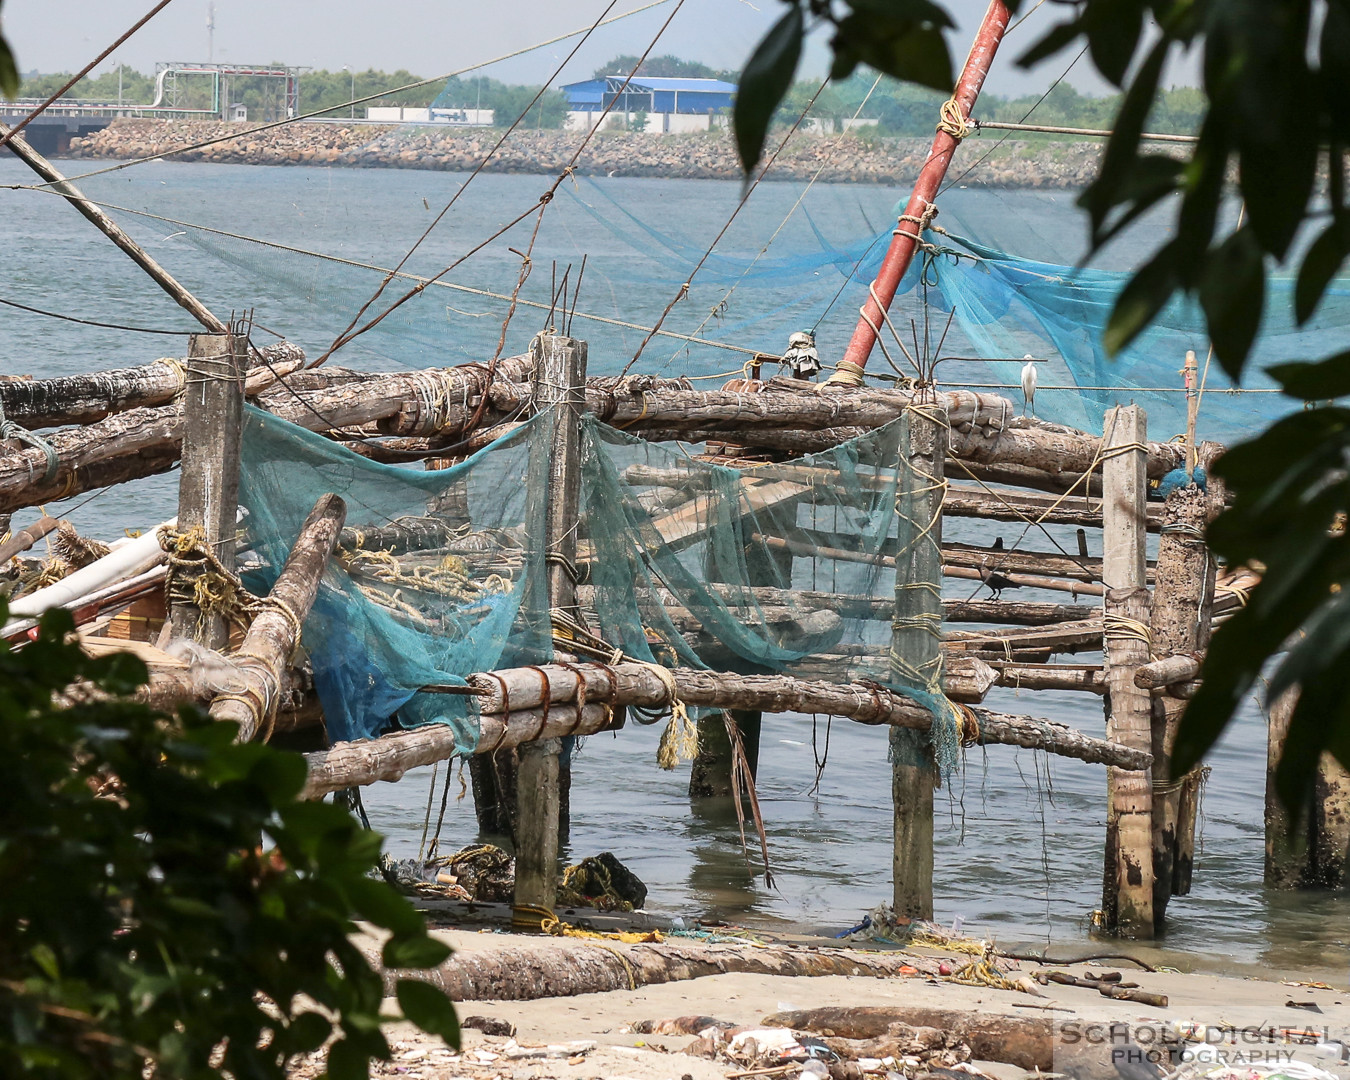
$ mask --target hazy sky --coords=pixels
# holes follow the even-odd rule
[[[222,62],[255,63],[276,61],[325,68],[406,69],[425,77],[451,72],[589,25],[605,7],[606,0],[424,0],[407,4],[359,0],[215,0],[215,60]],[[66,71],[78,69],[146,11],[150,0],[4,0],[4,25],[23,71]],[[700,60],[717,67],[739,68],[762,33],[785,10],[779,0],[687,0],[654,51]],[[159,60],[200,61],[207,59],[207,0],[176,0],[122,48],[117,59],[146,72]],[[596,31],[557,82],[588,78],[593,69],[619,53],[641,53],[674,6],[668,3]],[[1063,68],[1069,57],[1056,58],[1028,75],[1011,62],[1058,18],[1059,5],[1045,4],[1010,38],[987,85],[995,93],[1016,94],[1044,88]],[[536,83],[548,77],[575,41],[571,39],[494,65],[485,73],[507,81]],[[987,0],[944,0],[960,24],[952,40],[952,53],[960,62]],[[1085,91],[1100,92],[1104,89],[1084,57],[1068,80]],[[822,74],[827,52],[819,40],[808,53],[803,72]],[[618,0],[615,15],[641,6],[646,0]]]

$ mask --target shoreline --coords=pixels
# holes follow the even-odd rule
[[[229,164],[325,166],[352,168],[397,168],[465,172],[474,169],[500,136],[496,129],[445,129],[301,122],[253,134],[258,125],[190,120],[120,119],[101,131],[71,141],[69,158],[124,160],[161,155],[170,160]],[[930,147],[927,139],[850,135],[802,135],[791,142],[764,177],[765,182],[822,180],[826,182],[902,185],[913,183]],[[575,170],[579,174],[618,177],[739,180],[742,173],[728,134],[660,135],[624,132],[598,133]],[[1102,146],[1089,141],[1031,143],[1008,139],[987,157],[964,185],[1019,189],[1073,190],[1085,187],[1094,177]],[[576,131],[516,131],[484,172],[556,175],[566,167],[581,137]],[[973,165],[998,142],[992,135],[984,147],[977,138],[967,152]],[[231,135],[230,141],[180,154],[173,148]]]

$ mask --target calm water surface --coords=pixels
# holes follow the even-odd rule
[[[638,727],[588,740],[575,763],[571,855],[613,850],[648,883],[653,909],[836,932],[889,894],[890,800],[885,735],[873,729],[835,721],[819,788],[812,788],[827,736],[825,720],[776,716],[764,722],[759,785],[778,888],[751,877],[739,853],[734,817],[693,812],[686,796],[688,766],[668,774],[655,767],[658,730]],[[936,885],[938,915],[1012,941],[1085,947],[1087,914],[1099,903],[1105,778],[1101,768],[1009,747],[970,750],[962,773],[939,794]],[[156,163],[88,179],[85,190],[109,204],[379,266],[392,265],[464,180],[446,173]],[[1212,756],[1192,895],[1171,902],[1166,947],[1190,965],[1323,970],[1343,981],[1350,966],[1350,905],[1343,896],[1272,894],[1261,888],[1264,728],[1252,707]],[[852,286],[831,306],[850,260],[839,253],[886,222],[898,193],[877,188],[817,184],[763,257],[751,265],[801,192],[793,185],[761,185],[669,325],[777,353],[790,331],[817,323],[823,356],[839,356],[864,292]],[[651,325],[736,203],[736,183],[610,179],[567,185],[545,216],[522,297],[548,305],[554,274],[588,256],[578,311],[601,318]],[[252,310],[257,326],[291,337],[316,356],[342,331],[382,278],[375,272],[122,212],[113,215],[218,314]],[[190,320],[66,205],[49,194],[0,189],[0,297],[85,318],[186,334]],[[429,289],[331,361],[368,369],[455,364],[490,357],[502,331],[503,302],[476,293]],[[0,308],[3,371],[51,375],[133,365],[184,352],[182,338],[99,329]],[[1082,252],[1084,227],[1070,194],[955,190],[944,199],[944,223],[1023,255],[1070,263]],[[433,275],[533,203],[548,184],[540,177],[483,176],[407,264],[410,272]],[[168,475],[48,507],[104,540],[164,520],[176,509],[175,479]],[[431,774],[422,769],[397,784],[367,788],[366,805],[398,854],[416,853]],[[528,239],[532,218],[449,274],[447,280],[478,290],[510,292]],[[1081,695],[994,691],[991,708],[1039,714],[1102,734],[1101,702]],[[711,376],[740,367],[741,354],[657,338],[634,370]],[[572,333],[589,341],[592,374],[615,373],[633,356],[643,333],[578,315]],[[451,801],[442,842],[457,846],[475,839],[471,801]],[[507,330],[507,352],[523,350],[545,313],[526,306]],[[1105,265],[1127,267],[1140,257],[1155,229],[1108,251]],[[27,184],[31,177],[16,160],[0,160],[0,184]],[[988,539],[987,525],[949,522],[952,540]],[[922,315],[907,309],[898,321],[923,335]],[[71,174],[97,166],[67,161]]]

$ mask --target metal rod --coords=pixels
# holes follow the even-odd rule
[[[227,326],[213,314],[94,203],[90,200],[42,155],[35,150],[22,136],[17,135],[4,123],[0,121],[0,138],[8,138],[7,147],[136,263],[177,303],[191,314],[210,332],[224,334],[229,332]]]

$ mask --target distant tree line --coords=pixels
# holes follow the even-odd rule
[[[363,72],[317,70],[305,73],[301,80],[301,111],[330,110],[337,118],[351,111],[364,118],[366,105],[492,109],[497,126],[506,127],[529,108],[521,127],[532,130],[562,127],[567,113],[566,96],[551,87],[531,106],[540,86],[511,84],[487,77],[459,78],[395,93],[384,93],[421,79],[404,69],[390,73],[369,69]],[[808,114],[827,130],[840,130],[866,100],[859,117],[878,120],[875,134],[918,137],[931,134],[942,95],[912,84],[886,79],[867,97],[876,75],[863,71],[823,89]],[[1120,95],[1091,96],[1060,83],[1037,105],[1039,94],[1011,98],[983,95],[976,113],[980,119],[1018,122],[1036,105],[1029,122],[1053,126],[1103,129],[1109,127],[1120,106]],[[1160,92],[1147,127],[1161,133],[1191,134],[1196,131],[1204,102],[1200,90],[1185,87]],[[242,77],[231,82],[229,97],[248,106],[250,119],[267,120],[281,117],[281,80]],[[668,55],[649,58],[636,69],[639,76],[737,79],[737,72],[716,70],[704,64]],[[71,97],[115,101],[119,100],[119,69],[96,76],[84,78],[71,92]],[[120,69],[122,102],[149,104],[154,98],[153,78],[124,65]],[[805,80],[795,84],[776,115],[780,123],[792,123],[806,107],[819,84]],[[26,76],[19,90],[22,97],[45,97],[60,87],[68,74]],[[182,79],[184,108],[210,107],[210,84],[204,76]],[[641,58],[622,54],[595,69],[594,78],[631,74]],[[346,104],[352,97],[383,96],[353,109]]]

